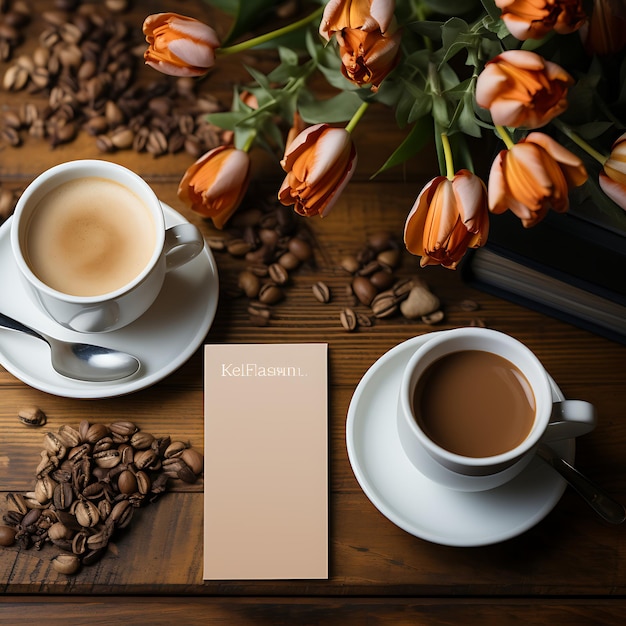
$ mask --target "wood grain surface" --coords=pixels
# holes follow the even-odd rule
[[[357,174],[329,218],[308,220],[315,245],[315,259],[294,272],[284,300],[275,307],[268,327],[251,325],[245,298],[233,298],[230,289],[246,263],[220,251],[215,253],[220,279],[220,306],[205,343],[329,342],[330,576],[327,581],[202,581],[202,481],[190,486],[178,485],[155,504],[143,508],[101,561],[70,578],[56,573],[49,564],[54,549],[22,550],[16,547],[0,548],[0,622],[8,624],[53,623],[111,623],[300,624],[608,624],[621,624],[626,607],[626,547],[624,527],[605,524],[569,488],[552,512],[532,529],[509,541],[481,548],[453,548],[429,543],[398,528],[372,505],[356,482],[345,448],[345,420],[352,394],[361,377],[380,356],[402,341],[427,332],[476,323],[512,334],[534,350],[567,397],[585,399],[598,406],[599,427],[577,443],[576,465],[616,497],[626,499],[626,347],[468,287],[457,272],[436,268],[420,269],[418,259],[404,253],[397,277],[421,276],[441,300],[446,319],[435,327],[395,316],[348,334],[338,322],[348,278],[339,266],[343,256],[357,252],[374,232],[389,231],[400,240],[405,218],[423,184],[436,173],[432,154],[425,154],[375,180],[368,180],[402,135],[385,109],[370,109],[355,134],[360,160]],[[152,433],[180,438],[199,448],[203,445],[203,399],[201,351],[160,383],[127,396],[98,400],[67,399],[34,390],[0,367],[0,511],[6,512],[5,493],[32,489],[44,433],[66,423],[131,420]],[[175,197],[179,179],[194,159],[184,153],[155,158],[128,150],[104,155],[96,149],[94,138],[81,133],[75,141],[51,149],[46,142],[28,137],[20,148],[3,146],[0,152],[0,185],[22,190],[37,174],[54,164],[77,158],[105,158],[125,165],[143,176],[162,199],[210,235],[212,226],[191,212]],[[121,18],[139,28],[144,15],[167,9],[223,22],[200,1],[172,3],[137,1]],[[225,59],[202,85],[229,105],[233,82],[246,77],[238,59]],[[250,204],[274,196],[281,179],[278,167],[259,154],[256,180],[250,194]],[[45,429],[27,428],[17,420],[17,412],[25,405],[38,405],[49,415]],[[32,50],[41,27],[41,14],[55,3],[37,0],[22,50]],[[325,306],[314,299],[310,286],[322,279],[330,286],[334,298]],[[37,94],[0,92],[0,109],[6,110]],[[467,298],[478,302],[479,310],[467,313],[459,304]],[[272,55],[265,52],[255,62],[272,67]]]

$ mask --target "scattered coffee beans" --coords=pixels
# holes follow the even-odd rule
[[[128,0],[109,0],[103,4],[76,0],[55,0],[55,8],[42,13],[38,47],[30,54],[18,54],[22,40],[21,31],[31,20],[32,8],[26,0],[9,0],[0,4],[0,60],[10,61],[2,79],[3,89],[28,93],[18,110],[4,110],[0,117],[0,141],[5,145],[18,148],[28,136],[37,139],[46,139],[52,147],[74,140],[81,131],[94,136],[97,149],[106,153],[132,149],[155,157],[184,150],[195,158],[224,142],[224,131],[206,121],[206,114],[223,108],[209,92],[198,94],[199,82],[189,78],[171,79],[154,73],[154,80],[146,86],[139,85],[136,79],[146,45],[139,28],[121,15],[127,8]]]
[[[117,530],[129,526],[136,508],[152,503],[165,492],[172,478],[192,484],[203,471],[203,456],[184,442],[172,441],[170,437],[157,437],[140,429],[131,421],[119,421],[107,425],[82,421],[77,428],[65,424],[56,432],[45,433],[40,461],[35,472],[36,481],[33,491],[22,494],[11,492],[7,494],[8,509],[0,526],[0,545],[9,546],[16,543],[25,550],[32,547],[39,549],[45,544],[51,544],[63,551],[52,559],[53,569],[68,576],[75,573],[82,567],[94,563],[104,555],[110,540]]]

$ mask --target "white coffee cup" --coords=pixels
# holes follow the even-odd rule
[[[195,258],[204,248],[204,238],[196,226],[186,223],[166,228],[161,203],[149,185],[139,176],[125,167],[103,160],[78,160],[57,165],[39,175],[22,194],[16,206],[11,227],[11,246],[19,272],[33,298],[51,318],[65,327],[79,332],[96,333],[116,330],[133,322],[149,309],[161,290],[167,272]],[[80,224],[86,224],[82,231],[76,230]],[[102,218],[102,224],[94,226]]]
[[[540,443],[577,437],[591,431],[596,425],[596,410],[590,403],[578,400],[554,401],[550,379],[540,361],[525,345],[507,334],[490,329],[467,327],[438,333],[419,347],[409,360],[403,374],[398,402],[397,423],[401,445],[409,460],[425,476],[450,488],[467,491],[478,491],[494,488],[508,482],[523,470],[533,458]],[[530,388],[529,401],[530,420],[528,430],[524,430],[520,441],[502,450],[484,455],[455,451],[435,441],[421,415],[415,399],[416,389],[421,380],[424,387],[434,364],[445,357],[457,358],[459,376],[465,376],[464,365],[458,365],[458,355],[470,352],[480,359],[493,360],[491,354],[502,358],[514,366],[511,378],[516,385],[520,379],[520,387]],[[477,425],[476,431],[469,434],[480,444],[482,435]],[[467,375],[468,382],[475,376],[480,382],[479,367]],[[450,420],[454,426],[454,411],[461,413],[452,405]],[[459,389],[448,389],[452,399]],[[439,416],[446,412],[439,406]],[[431,390],[436,389],[433,381]],[[460,429],[457,435],[463,436]]]

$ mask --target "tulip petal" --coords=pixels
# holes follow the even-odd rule
[[[617,182],[602,172],[599,174],[599,183],[602,190],[607,196],[623,209],[626,210],[626,185]]]
[[[213,67],[215,60],[215,55],[213,49],[202,43],[187,39],[180,39],[170,42],[169,47],[170,52],[185,63],[191,66],[204,68]]]

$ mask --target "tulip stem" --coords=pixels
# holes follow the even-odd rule
[[[448,135],[445,133],[441,133],[441,140],[444,154],[446,169],[446,175],[449,180],[453,180],[455,173],[454,168],[453,157],[450,143]]]
[[[511,149],[515,144],[507,130],[503,126],[497,125],[495,127],[498,134],[507,147],[507,149]]]
[[[568,126],[563,123],[559,120],[555,119],[553,122],[563,133],[588,154],[602,165],[606,162],[609,157],[602,154],[596,150],[578,135]]]
[[[369,102],[363,102],[357,110],[346,126],[345,129],[348,133],[352,132],[362,117],[369,106]]]
[[[270,32],[230,46],[216,49],[216,54],[225,55],[235,54],[266,43],[270,41],[299,29],[318,18],[324,12],[324,5],[311,14],[301,19],[276,30]]]
[[[250,133],[247,137],[245,142],[241,149],[242,151],[246,153],[250,151],[253,145],[257,135],[256,131]]]

